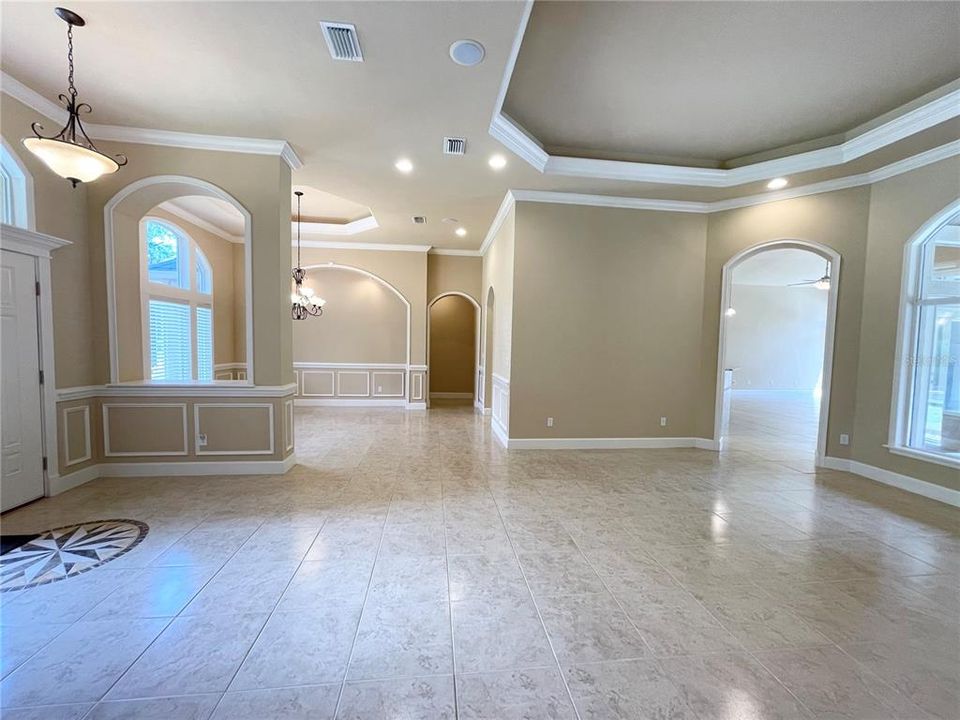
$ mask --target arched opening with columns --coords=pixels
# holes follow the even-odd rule
[[[834,337],[841,257],[834,249],[814,241],[785,238],[755,245],[730,258],[723,266],[714,440],[718,448],[751,451],[773,459],[791,460],[812,467],[826,452]]]

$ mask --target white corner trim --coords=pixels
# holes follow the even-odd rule
[[[405,408],[409,410],[427,410],[427,405],[425,401],[412,401],[405,404]]]
[[[158,208],[178,217],[183,220],[232,243],[242,244],[244,241],[243,235],[233,235],[219,227],[178,206],[175,200],[162,202]]]
[[[508,192],[517,201],[591,206],[640,210],[649,210],[706,214],[782,201],[876,183],[960,154],[960,140],[956,140],[868,172],[773,192],[709,202],[681,201],[534,190],[513,189]],[[495,232],[493,224],[490,229]]]
[[[510,211],[514,206],[515,202],[514,191],[508,190],[505,194],[496,214],[486,234],[485,238],[478,251],[479,255],[484,256],[506,219]]]
[[[296,463],[295,455],[291,455],[281,461],[223,461],[153,462],[139,463],[135,462],[105,463],[98,466],[99,477],[150,477],[228,475],[273,474],[283,474]]]
[[[638,437],[636,438],[510,438],[507,445],[511,449],[653,449],[676,448],[695,448],[700,447],[702,443],[713,443],[702,438],[686,437]]]
[[[301,245],[305,248],[314,248],[340,250],[381,251],[427,253],[432,246],[426,245],[371,243],[367,243],[336,241],[302,240]],[[295,237],[291,245],[296,246]]]
[[[302,168],[303,163],[291,146],[284,140],[237,137],[189,133],[101,124],[86,124],[85,129],[92,139],[181,148],[279,156],[294,170]],[[67,111],[61,106],[51,101],[4,72],[0,71],[0,90],[49,119],[61,124],[67,121]]]
[[[434,255],[468,257],[481,257],[482,253],[478,250],[450,249],[433,247],[429,250],[429,254]]]
[[[350,222],[342,223],[301,222],[301,234],[314,234],[343,236],[356,234],[370,230],[377,229],[380,225],[373,214]],[[322,241],[303,241],[303,246],[324,247],[327,245],[308,245]],[[297,226],[296,222],[291,222],[294,244]]]
[[[953,506],[960,507],[960,491],[955,490],[909,476],[849,459],[826,456],[821,459],[822,467],[829,469],[853,473],[877,482]]]
[[[72,244],[71,241],[3,223],[0,227],[0,249],[11,251],[38,257],[49,258],[52,251]]]

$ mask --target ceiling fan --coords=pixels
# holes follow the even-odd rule
[[[787,287],[798,286],[808,286],[812,285],[818,289],[827,290],[830,288],[830,265],[828,260],[825,269],[825,273],[820,278],[793,283],[789,283]]]

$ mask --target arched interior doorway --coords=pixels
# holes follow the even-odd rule
[[[826,246],[800,240],[779,240],[746,249],[724,265],[720,326],[715,429],[715,439],[720,449],[750,452],[768,459],[786,462],[799,469],[812,470],[825,454],[840,255]]]
[[[495,296],[494,289],[490,287],[487,293],[484,317],[483,367],[482,378],[482,406],[487,413],[492,407],[492,386],[493,364]]]
[[[427,352],[429,372],[429,402],[439,401],[443,404],[474,404],[477,397],[479,344],[480,340],[480,307],[476,300],[465,293],[451,291],[437,296],[428,304],[427,331]]]

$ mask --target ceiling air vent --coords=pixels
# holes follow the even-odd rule
[[[449,155],[464,155],[466,146],[466,138],[450,137],[444,137],[443,148],[443,153]]]
[[[320,24],[331,56],[336,60],[363,62],[363,57],[355,25],[345,23],[321,22]]]
[[[413,216],[411,221],[415,224],[426,224],[427,220],[425,216]]]

